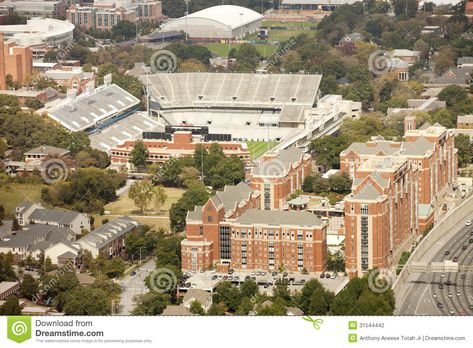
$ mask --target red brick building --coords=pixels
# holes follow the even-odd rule
[[[425,124],[417,130],[414,117],[405,117],[405,142],[386,141],[381,137],[377,137],[366,143],[354,143],[341,153],[341,171],[348,173],[353,180],[352,192],[345,200],[345,225],[346,269],[351,276],[360,275],[372,268],[387,268],[396,263],[402,251],[407,250],[418,235],[424,231],[427,226],[433,222],[433,204],[449,189],[456,180],[457,172],[457,151],[454,147],[454,133],[438,124],[433,125]]]
[[[6,77],[10,74],[13,82],[26,83],[31,76],[33,63],[32,62],[32,53],[30,47],[24,47],[16,46],[15,42],[11,41],[7,42],[2,41],[4,38],[3,33],[0,33],[0,90],[6,90]]]
[[[267,210],[282,209],[286,203],[288,196],[298,189],[300,189],[305,178],[311,174],[312,170],[311,156],[303,153],[298,149],[294,147],[288,149],[266,153],[256,167],[252,168],[248,178],[250,182],[251,187],[262,192],[263,198],[261,201],[261,209]]]
[[[277,270],[282,266],[285,270],[300,271],[304,268],[311,272],[320,272],[326,269],[326,224],[309,212],[281,211],[269,211],[259,210],[261,197],[259,192],[251,189],[247,184],[241,183],[236,186],[227,186],[224,191],[219,192],[208,200],[204,206],[196,206],[193,211],[188,212],[186,223],[186,239],[181,242],[182,264],[182,269],[195,271],[209,268],[217,264],[222,268],[232,268],[244,270]]]
[[[200,145],[207,149],[215,142],[209,141],[203,141],[202,137],[198,135],[194,135],[189,131],[177,131],[173,133],[171,140],[159,139],[144,139],[143,141],[148,150],[148,159],[149,163],[163,163],[174,157],[185,157],[194,155],[195,148]],[[232,141],[228,142],[218,142],[225,155],[229,157],[235,155],[240,158],[243,162],[248,163],[251,159],[250,154],[245,143],[235,142]],[[111,160],[112,164],[129,164],[130,154],[133,149],[135,142],[134,140],[128,140],[121,144],[110,150]]]

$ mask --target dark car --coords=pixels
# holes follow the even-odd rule
[[[450,251],[446,250],[448,251],[445,251],[445,256],[446,256],[450,255]]]
[[[228,276],[226,275],[225,276],[224,275],[222,279],[224,280],[227,280],[228,278]]]
[[[463,245],[462,248],[463,251],[467,249],[467,245]]]
[[[473,235],[473,230],[471,230],[470,233],[470,235]]]
[[[439,301],[437,305],[438,307],[439,308],[443,308],[443,304],[440,302]]]
[[[447,279],[446,284],[448,286],[452,285],[452,283],[449,279],[448,281]]]
[[[272,276],[275,277],[279,274],[278,273],[274,271],[273,273],[272,271]]]
[[[469,243],[473,243],[473,238],[470,238],[469,241]]]
[[[466,279],[466,274],[462,274],[461,277],[461,279],[464,279],[462,280]]]
[[[136,275],[136,271],[134,271],[130,273],[131,276],[135,276]]]
[[[454,256],[456,257],[453,257],[452,261],[454,262],[458,262],[458,256]]]
[[[325,278],[325,274],[323,273],[321,273],[320,276],[320,278]]]
[[[247,275],[244,279],[246,281],[251,280],[251,276]]]
[[[444,287],[444,286],[441,282],[439,285],[439,289],[443,289]]]
[[[234,273],[234,271],[235,270],[231,269],[228,271],[228,275],[229,273],[230,275]]]
[[[301,284],[305,284],[305,279],[301,279],[300,282]]]
[[[211,278],[213,280],[215,280],[219,277],[217,275],[213,275]]]
[[[287,271],[286,273],[285,271],[283,274],[283,277],[287,277],[288,275]]]

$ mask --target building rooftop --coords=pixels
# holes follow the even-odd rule
[[[160,315],[167,316],[192,316],[196,314],[191,313],[186,307],[182,306],[172,305],[168,305],[164,310],[162,314]]]
[[[191,300],[194,301],[198,301],[201,305],[205,305],[212,296],[212,294],[204,290],[198,289],[189,289],[185,294],[183,300],[183,302],[187,302]]]
[[[71,131],[80,131],[94,126],[102,121],[131,108],[139,104],[141,101],[115,84],[100,87],[90,94],[82,95],[73,100],[69,99],[63,104],[49,111],[49,116]]]
[[[401,146],[400,155],[411,156],[423,156],[429,151],[433,151],[435,148],[435,144],[428,141],[425,137],[421,136],[417,138],[412,142],[403,142]]]
[[[94,248],[99,249],[103,246],[119,238],[125,234],[136,228],[139,224],[137,221],[127,216],[123,216],[111,221],[91,232],[77,241],[78,244],[83,245],[88,245]]]
[[[69,153],[69,150],[53,146],[46,145],[42,145],[42,146],[37,147],[30,150],[26,152],[25,153],[26,156],[38,155],[43,156],[63,156]]]
[[[279,211],[265,210],[249,209],[235,220],[238,224],[258,224],[278,226],[281,225],[289,225],[305,227],[322,227],[325,223],[312,213],[300,211]]]
[[[359,200],[374,200],[381,196],[382,195],[375,187],[372,183],[368,182],[357,192],[351,197],[352,199]]]
[[[244,200],[248,199],[251,194],[255,192],[247,183],[241,182],[235,186],[231,185],[225,186],[224,191],[217,191],[215,195],[210,198],[216,207],[223,205],[224,209],[227,211],[235,208],[235,205]]]
[[[239,28],[239,27],[263,18],[263,16],[257,12],[252,10],[245,7],[238,6],[232,5],[220,5],[218,6],[214,6],[192,13],[187,16],[188,19],[201,18],[221,23],[228,27],[229,25],[232,29],[235,28]],[[181,18],[187,18],[185,16]],[[182,20],[180,18],[177,20]]]
[[[458,124],[465,123],[473,123],[473,115],[461,115],[463,116],[458,116],[457,121]]]
[[[37,224],[31,224],[23,227],[23,229],[5,236],[0,241],[0,247],[11,248],[26,248],[31,251],[36,250],[44,250],[53,244],[63,241],[69,241],[73,240],[75,235],[71,229],[57,226]]]
[[[275,154],[271,153],[270,155],[276,155],[271,159],[264,159],[265,156],[263,154],[263,159],[254,167],[252,169],[252,175],[261,176],[284,176],[293,164],[300,161],[304,154],[301,150],[296,147],[291,147],[287,149],[278,150],[280,151]]]
[[[53,222],[63,224],[69,224],[73,222],[77,217],[84,214],[74,211],[70,211],[52,210],[41,207],[34,210],[30,215],[29,219],[37,221]]]

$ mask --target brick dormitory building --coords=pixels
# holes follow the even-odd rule
[[[366,143],[354,143],[340,153],[341,171],[348,173],[353,180],[352,193],[345,198],[345,257],[346,269],[350,276],[363,275],[366,271],[376,268],[389,268],[397,262],[402,251],[408,250],[416,239],[434,221],[434,207],[440,197],[450,189],[456,180],[457,172],[457,151],[454,147],[454,132],[438,124],[431,125],[427,123],[416,129],[415,117],[406,117],[404,123],[405,129],[404,142],[388,141],[381,137],[376,137]]]
[[[177,131],[172,134],[171,139],[144,139],[143,142],[148,151],[148,162],[153,163],[162,163],[166,162],[173,157],[184,157],[193,156],[196,147],[200,145],[207,149],[216,141],[206,141],[201,135],[194,135],[189,131]],[[130,159],[130,154],[133,149],[135,142],[134,140],[126,140],[121,144],[116,146],[110,150],[111,161],[113,165],[128,164]],[[247,164],[250,160],[250,154],[245,143],[230,141],[217,141],[226,156],[235,155]]]
[[[308,272],[320,272],[325,270],[327,261],[326,231],[328,225],[310,212],[273,210],[275,208],[282,209],[289,195],[302,186],[303,179],[310,174],[310,158],[295,148],[265,155],[249,175],[249,184],[241,183],[235,186],[228,186],[214,195],[202,206],[196,206],[193,211],[188,212],[186,220],[186,239],[181,242],[182,270],[190,271],[206,269],[216,266],[222,270],[230,268],[242,270],[261,270],[270,271],[282,268],[291,271],[301,271],[305,268]]]

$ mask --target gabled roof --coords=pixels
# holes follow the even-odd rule
[[[78,212],[72,211],[68,211],[52,210],[43,208],[39,208],[34,210],[31,214],[29,218],[31,220],[40,221],[53,222],[63,224],[69,224],[73,222],[77,217],[84,214]]]
[[[202,221],[202,210],[203,206],[199,205],[200,206],[195,206],[194,209],[187,212],[186,220]]]
[[[216,207],[223,205],[225,210],[229,210],[235,208],[235,204],[236,204],[243,200],[248,199],[249,195],[255,191],[247,184],[243,182],[241,182],[234,186],[225,186],[224,191],[218,191],[215,195],[210,198]]]
[[[375,155],[382,151],[384,155],[388,155],[386,156],[392,155],[396,152],[399,151],[399,147],[391,145],[400,144],[389,141],[375,141],[374,143],[370,141],[369,145],[366,143],[361,143],[357,142],[353,143],[346,149],[341,152],[341,155],[348,154],[351,150],[358,154],[367,155]]]
[[[99,249],[103,246],[107,244],[129,232],[138,226],[139,224],[137,221],[127,216],[123,216],[111,221],[95,230],[91,232],[77,241],[77,242],[84,247],[84,245],[89,245],[94,248]]]
[[[382,195],[375,187],[371,182],[368,182],[365,186],[360,189],[357,193],[353,194],[352,198],[358,200],[374,200],[381,196]]]
[[[421,156],[427,154],[425,153],[431,150],[434,150],[435,146],[435,144],[428,141],[425,137],[421,136],[415,139],[415,141],[411,142],[403,142],[402,144],[402,148],[400,152],[401,155],[410,156]]]
[[[201,305],[205,305],[212,296],[210,293],[204,290],[198,289],[189,289],[184,296],[183,301],[184,302],[186,302],[190,300],[198,301]]]
[[[425,130],[429,128],[430,126],[431,128],[431,123],[430,123],[427,121],[423,123],[421,127],[418,128],[418,130]]]
[[[280,176],[290,169],[291,165],[301,160],[303,154],[299,148],[295,147],[291,147],[287,149],[283,149],[278,152],[276,158],[263,160],[252,170],[252,174],[256,175],[271,176]]]
[[[43,145],[38,147],[34,148],[27,152],[25,152],[25,155],[34,155],[53,156],[62,156],[70,152],[69,151],[69,150],[52,146],[47,145]]]

